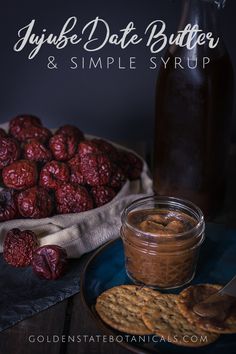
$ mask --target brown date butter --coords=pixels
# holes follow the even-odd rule
[[[123,224],[121,231],[124,246],[126,269],[128,276],[136,283],[158,288],[174,288],[184,285],[192,279],[195,273],[199,247],[205,237],[203,233],[196,230],[198,222],[196,218],[180,210],[171,208],[157,208],[140,209],[128,212],[126,216],[126,220]]]
[[[187,307],[189,312],[194,312],[198,317],[195,317],[196,325],[200,325],[207,330],[211,332],[213,327],[217,331],[225,333],[232,333],[228,332],[232,323],[234,323],[236,318],[236,298],[232,296],[220,292],[221,288],[219,285],[217,290],[213,285],[212,287],[204,284],[199,284],[197,285],[189,287],[187,302]]]
[[[218,323],[223,322],[229,315],[232,307],[236,302],[236,298],[232,296],[223,293],[217,292],[202,301],[198,302],[193,306],[193,310],[196,314],[205,319],[206,317],[210,322],[214,321],[214,322],[218,321]]]

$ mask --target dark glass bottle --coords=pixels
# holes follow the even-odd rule
[[[190,50],[172,44],[165,55],[169,60],[167,65],[160,68],[156,91],[156,114],[154,164],[154,187],[157,194],[186,198],[198,205],[209,216],[221,203],[224,195],[227,155],[229,145],[231,116],[233,104],[233,71],[230,59],[219,32],[218,20],[220,1],[208,0],[184,0],[179,30],[183,29],[188,23],[192,25],[197,24],[205,32],[212,32],[215,39],[220,36],[220,41],[214,49],[209,48],[208,44],[201,46],[197,46]],[[210,58],[210,62],[204,68],[202,62],[204,57]],[[182,69],[179,65],[175,66],[176,57],[181,58]]]

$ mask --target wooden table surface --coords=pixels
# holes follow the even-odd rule
[[[32,317],[22,321],[10,328],[5,330],[0,333],[0,354],[82,354],[98,353],[109,354],[126,354],[131,352],[123,348],[117,344],[101,342],[102,335],[106,335],[93,321],[89,312],[82,301],[80,293],[79,293],[37,314]],[[84,256],[81,263],[81,272],[85,264],[90,256]],[[91,342],[90,336],[93,336],[98,342]],[[77,338],[81,338],[81,342],[77,342]],[[69,337],[74,338],[74,343]]]
[[[106,335],[94,322],[89,312],[82,302],[80,292],[72,297],[57,304],[44,311],[37,314],[30,318],[20,322],[16,325],[0,333],[0,354],[91,354],[127,354],[132,352],[116,343],[102,342],[100,335]],[[215,221],[221,223],[236,226],[236,204],[235,200],[236,194],[236,166],[235,161],[236,151],[233,149],[229,178],[227,184],[228,193],[225,203]],[[81,272],[89,257],[87,255],[82,258],[81,267]],[[92,335],[94,339],[99,338],[94,342],[88,339]],[[75,339],[74,343],[68,336]]]

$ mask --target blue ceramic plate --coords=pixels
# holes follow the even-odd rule
[[[119,238],[102,247],[91,257],[86,266],[81,281],[81,292],[84,302],[89,309],[94,318],[103,328],[108,335],[113,335],[117,342],[131,350],[138,353],[153,353],[157,352],[163,354],[179,353],[184,354],[194,353],[198,354],[221,354],[224,352],[228,354],[236,354],[236,335],[221,335],[219,339],[214,343],[200,348],[190,348],[178,346],[172,344],[161,340],[156,336],[135,336],[122,333],[113,329],[101,321],[94,308],[96,302],[96,298],[104,291],[115,286],[125,284],[132,284],[125,271],[124,262],[124,255],[122,242]],[[229,229],[221,225],[212,224],[208,224],[206,230],[206,240],[203,245],[200,254],[196,276],[191,283],[213,283],[226,284],[236,273],[236,230]],[[182,288],[171,292],[178,293]]]

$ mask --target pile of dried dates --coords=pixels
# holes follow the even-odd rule
[[[16,267],[26,267],[31,265],[34,271],[40,278],[44,278],[48,280],[53,280],[57,279],[62,276],[65,272],[67,268],[67,254],[65,250],[61,247],[56,245],[50,245],[39,247],[38,242],[37,236],[34,232],[30,230],[26,230],[22,231],[17,228],[15,228],[8,231],[4,240],[3,249],[3,256],[5,261],[10,265]]]
[[[100,139],[86,139],[82,131],[75,126],[65,125],[59,128],[53,136],[50,130],[43,126],[39,118],[31,115],[19,115],[10,121],[8,133],[0,128],[0,165],[2,190],[0,194],[0,221],[4,221],[17,218],[42,218],[57,214],[77,213],[89,210],[103,205],[111,201],[121,188],[127,179],[134,180],[139,178],[143,167],[142,161],[133,153],[118,149],[107,141]]]

